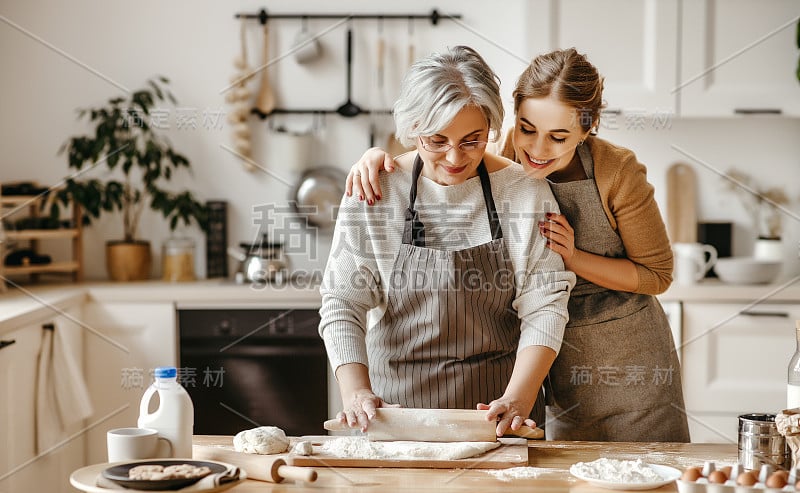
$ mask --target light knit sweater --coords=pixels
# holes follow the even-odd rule
[[[658,295],[665,291],[672,283],[673,255],[665,225],[654,197],[654,188],[647,180],[647,171],[645,166],[639,162],[631,150],[617,146],[601,138],[590,136],[584,144],[589,146],[594,163],[595,180],[605,212],[613,229],[618,233],[624,245],[627,258],[637,265],[638,286],[634,293]],[[512,130],[506,133],[504,141],[499,147],[502,156],[517,161],[512,142]],[[571,224],[574,229],[579,229],[580,225]]]
[[[365,340],[367,328],[373,328],[385,312],[390,278],[402,239],[405,211],[408,207],[411,173],[398,168],[395,173],[380,173],[382,200],[372,207],[354,197],[345,196],[342,200],[333,237],[332,247],[321,288],[322,299],[320,331],[333,369],[348,363],[369,364]],[[546,247],[544,239],[538,232],[538,222],[544,220],[544,213],[559,210],[546,181],[530,179],[519,164],[509,162],[507,167],[490,173],[493,195],[516,280],[516,296],[511,305],[521,320],[519,350],[532,345],[543,345],[559,351],[568,317],[567,304],[569,293],[575,282],[575,274],[565,270],[561,257]],[[452,251],[476,246],[492,240],[479,176],[458,185],[444,186],[420,176],[416,206],[425,228],[426,248]]]

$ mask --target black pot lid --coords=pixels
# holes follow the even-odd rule
[[[239,244],[239,247],[249,252],[254,250],[265,249],[279,249],[283,247],[283,243],[277,242],[270,242],[268,239],[268,235],[264,234],[261,241],[256,243],[249,243],[243,242]]]

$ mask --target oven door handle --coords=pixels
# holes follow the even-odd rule
[[[254,357],[269,356],[301,357],[326,355],[324,347],[294,346],[282,346],[266,345],[262,346],[227,344],[229,345],[197,347],[182,345],[180,351],[182,357],[204,357],[215,358],[241,356],[250,356]]]

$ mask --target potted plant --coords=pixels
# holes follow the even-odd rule
[[[69,168],[77,172],[65,182],[51,213],[57,218],[59,202],[65,205],[72,200],[83,208],[85,224],[98,217],[103,212],[122,212],[123,238],[106,243],[106,261],[109,275],[112,280],[141,280],[149,277],[152,260],[150,242],[137,237],[139,220],[145,207],[162,214],[173,232],[180,220],[188,226],[193,220],[205,231],[207,224],[207,208],[188,191],[173,191],[165,186],[177,171],[190,166],[188,159],[173,149],[167,139],[157,133],[148,120],[156,104],[168,101],[175,105],[175,97],[167,90],[168,78],[159,77],[147,81],[145,88],[131,92],[126,96],[112,98],[103,106],[78,110],[78,119],[87,118],[94,128],[90,134],[71,137],[58,152],[67,154]],[[82,175],[96,174],[101,165],[107,170],[103,177],[82,179]]]
[[[775,260],[782,260],[782,216],[785,212],[784,207],[790,203],[790,199],[780,187],[760,188],[756,180],[751,176],[743,172],[733,169],[726,172],[726,186],[738,196],[746,210],[750,213],[752,223],[756,231],[757,238],[755,245],[754,256],[759,258]]]

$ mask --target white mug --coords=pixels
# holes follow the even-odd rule
[[[711,245],[696,243],[675,243],[672,245],[675,256],[674,269],[673,277],[676,283],[681,285],[694,284],[701,280],[717,261],[717,250]]]
[[[158,458],[165,457],[172,457],[173,444],[167,439],[159,436],[157,430],[148,428],[119,428],[107,431],[107,440],[108,462],[116,462]]]

